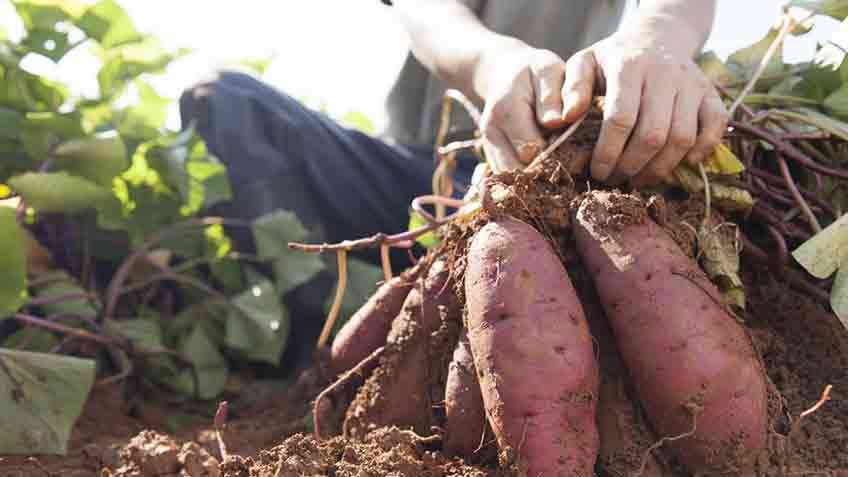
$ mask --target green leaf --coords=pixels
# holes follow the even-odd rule
[[[118,321],[110,319],[107,323],[107,329],[116,332],[120,335],[128,339],[135,344],[155,349],[164,347],[161,325],[157,319],[140,319],[122,320]]]
[[[797,7],[802,8],[832,17],[838,20],[842,20],[848,17],[848,0],[792,0],[785,6],[790,7]]]
[[[120,136],[113,134],[69,140],[59,144],[54,151],[55,159],[53,164],[56,169],[67,171],[76,176],[87,179],[100,186],[111,187],[114,178],[119,175],[129,167],[129,162],[126,151],[126,147]]]
[[[0,356],[8,373],[0,366],[0,395],[5,396],[0,402],[0,454],[34,455],[41,454],[66,455],[71,430],[81,411],[95,380],[95,361],[62,356],[4,349],[0,349]]]
[[[303,241],[308,235],[308,231],[293,212],[282,210],[278,210],[256,219],[251,226],[258,255],[263,258],[276,258],[284,256],[289,252],[288,243]]]
[[[197,373],[198,381],[197,396],[202,399],[213,399],[223,391],[228,375],[227,363],[202,326],[198,324],[192,330],[188,336],[183,340],[178,349],[193,365]],[[195,390],[193,374],[190,370],[186,370],[175,376],[165,378],[165,383],[179,392],[189,395],[193,395]]]
[[[28,31],[27,35],[21,42],[20,46],[28,51],[40,54],[56,62],[60,61],[70,50],[72,46],[69,40],[68,33],[49,28],[35,28]]]
[[[134,83],[138,91],[139,100],[136,104],[114,112],[116,127],[122,136],[137,139],[141,141],[147,141],[159,138],[166,122],[170,100],[159,95],[154,88],[144,81],[137,80]]]
[[[740,82],[744,79],[740,75],[731,69],[713,52],[709,51],[701,55],[697,60],[698,65],[705,74],[708,77],[714,82],[723,85],[727,85]]]
[[[15,7],[27,30],[38,28],[53,29],[57,23],[73,19],[79,16],[84,11],[84,6],[81,2],[74,0],[13,0],[12,2]]]
[[[776,116],[796,120],[814,126],[832,134],[840,138],[845,141],[848,141],[848,124],[809,108],[798,108],[794,110],[770,110],[769,114]]]
[[[87,316],[92,316],[96,315],[97,311],[90,301],[84,298],[80,298],[57,303],[42,305],[40,307],[46,315],[57,314],[67,314]],[[84,289],[76,283],[74,279],[63,273],[67,279],[49,283],[48,284],[37,288],[35,294],[36,298],[43,299],[57,298],[68,295],[85,293]]]
[[[440,241],[437,235],[433,232],[427,232],[416,239],[417,243],[426,248],[431,248],[439,244]],[[418,229],[427,225],[426,220],[413,210],[410,210],[410,219],[408,227],[408,230],[413,230]]]
[[[384,279],[382,268],[361,260],[348,257],[348,271],[347,284],[339,316],[332,332],[333,336],[341,327],[376,291],[379,285]],[[324,306],[324,312],[328,314],[335,297],[334,292],[328,299]]]
[[[22,126],[21,139],[28,154],[37,161],[46,161],[52,154],[52,150],[61,142],[81,137],[84,135],[79,116],[73,113],[68,114],[50,113],[28,113]]]
[[[830,301],[831,307],[843,325],[848,329],[848,266],[843,264],[838,270],[831,292]]]
[[[51,332],[40,328],[30,327],[24,327],[6,338],[2,343],[2,347],[13,349],[20,349],[33,352],[49,352],[60,342],[59,338]]]
[[[278,292],[284,293],[307,282],[324,268],[324,264],[318,255],[288,250],[288,242],[303,241],[309,234],[293,212],[279,210],[259,218],[254,221],[252,228],[258,254],[261,258],[275,259],[273,266]]]
[[[830,95],[824,100],[823,105],[827,111],[836,116],[843,119],[848,118],[848,84],[845,84]]]
[[[23,199],[26,203],[40,212],[62,212],[71,213],[93,208],[111,199],[111,191],[83,178],[72,176],[66,172],[57,172],[55,173],[27,173],[15,176],[9,179],[8,183]]]
[[[11,109],[0,107],[0,139],[5,140],[17,140],[20,134],[20,130],[24,117],[21,113]]]
[[[124,9],[113,0],[101,0],[86,10],[76,24],[87,36],[96,40],[105,48],[109,48],[140,39],[141,35],[136,29],[130,17]]]
[[[103,65],[98,74],[98,80],[102,96],[110,96],[122,90],[125,85],[130,81],[145,73],[153,73],[163,71],[166,66],[176,59],[186,54],[188,50],[182,50],[173,53],[165,50],[154,37],[147,37],[140,41],[126,44],[107,50],[103,56]]]
[[[826,228],[808,240],[792,252],[793,258],[812,275],[821,279],[827,278],[841,266],[848,266],[848,213],[834,222]]]
[[[0,281],[0,320],[8,315],[17,311],[25,302],[27,298],[27,255],[25,238],[17,222],[15,209],[8,207],[0,207],[0,236],[0,269],[3,277]]]
[[[247,290],[234,298],[232,302],[234,309],[226,323],[226,341],[228,346],[241,351],[244,356],[249,359],[267,362],[278,366],[288,338],[290,326],[288,317],[280,302],[280,298],[272,283],[266,280],[250,285]]]
[[[772,28],[766,36],[757,42],[730,55],[727,60],[728,66],[733,69],[746,80],[751,78],[765,56],[768,49],[777,37],[778,33],[777,29]],[[763,75],[766,76],[780,73],[784,68],[784,64],[782,58],[782,46],[780,46],[765,68]]]

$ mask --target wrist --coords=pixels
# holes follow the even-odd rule
[[[515,38],[493,33],[482,41],[470,69],[471,85],[474,95],[484,101],[490,95],[492,84],[496,77],[496,71],[504,66],[505,62],[513,61],[510,58],[521,57],[531,47],[522,41]]]
[[[689,22],[663,14],[642,14],[630,25],[622,29],[620,33],[626,35],[629,40],[646,48],[666,51],[677,57],[694,58],[700,51],[709,33]]]

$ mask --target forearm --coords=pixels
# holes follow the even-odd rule
[[[451,87],[458,89],[473,98],[485,98],[488,88],[486,71],[492,62],[490,52],[523,45],[519,40],[498,34],[485,27],[470,9],[457,0],[394,0],[394,8],[410,36],[411,42],[411,51],[422,64]]]
[[[672,50],[691,58],[698,53],[709,36],[713,23],[715,14],[716,0],[642,0],[634,21],[628,25],[624,29],[638,34],[653,44]]]

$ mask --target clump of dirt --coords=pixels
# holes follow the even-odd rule
[[[305,476],[368,477],[388,476],[429,477],[485,477],[490,474],[480,469],[466,465],[460,460],[449,459],[434,450],[431,445],[412,432],[390,427],[378,429],[368,434],[361,440],[349,440],[341,436],[318,442],[311,436],[300,434],[294,435],[278,446],[260,453],[255,457],[231,460],[221,465],[222,477],[288,477]]]
[[[113,472],[107,472],[110,476],[117,477],[220,477],[219,462],[205,449],[196,443],[192,442],[186,442],[181,446],[171,437],[152,431],[144,431],[132,438],[128,444],[121,449],[120,454],[121,465]]]

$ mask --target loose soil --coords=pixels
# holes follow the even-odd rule
[[[211,458],[221,461],[210,418],[205,424],[170,437],[142,430],[157,429],[164,434],[164,408],[133,413],[117,385],[96,390],[74,429],[68,457],[9,457],[0,459],[0,477],[49,476],[73,477],[178,475],[189,476],[233,476],[268,477],[296,475],[374,476],[383,475],[416,476],[493,476],[492,469],[471,467],[440,455],[439,442],[423,440],[417,435],[395,429],[382,429],[371,433],[362,441],[352,442],[338,436],[318,444],[308,433],[308,407],[320,388],[314,372],[308,371],[285,393],[243,412],[229,423],[224,434],[230,454],[235,455],[221,465],[217,475],[202,464]],[[744,263],[745,279],[751,311],[745,320],[763,356],[771,379],[785,401],[786,416],[776,421],[772,456],[762,462],[759,475],[778,476],[783,465],[788,467],[788,476],[848,477],[848,402],[843,397],[848,385],[848,335],[832,314],[785,286],[755,264]],[[599,458],[606,475],[633,475],[656,437],[638,430],[637,445]],[[791,440],[781,437],[789,432],[791,421],[816,402],[827,384],[834,385],[831,401],[801,422]],[[584,277],[576,276],[574,282],[587,306],[587,316],[597,316],[598,304],[591,301],[591,292]],[[606,376],[623,376],[622,370],[608,366],[617,359],[604,352],[600,356],[607,369]],[[603,322],[593,319],[593,331],[600,344],[608,333]],[[674,470],[674,463],[667,461],[660,450],[653,461]],[[161,467],[173,472],[159,475],[149,472]],[[624,417],[639,422],[638,406],[633,415]],[[665,475],[687,475],[678,469]],[[601,415],[601,423],[610,421]]]

